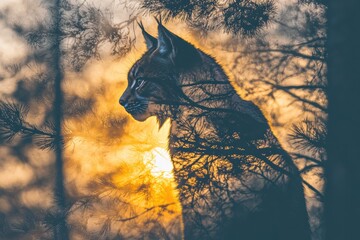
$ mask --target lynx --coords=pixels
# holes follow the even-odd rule
[[[222,68],[213,58],[167,29],[158,21],[158,39],[145,32],[143,25],[139,23],[148,49],[141,58],[133,65],[128,74],[128,86],[122,95],[119,102],[134,119],[143,121],[152,116],[157,117],[160,127],[169,118],[171,123],[169,142],[169,149],[174,167],[174,175],[178,186],[184,229],[184,240],[215,239],[233,239],[256,240],[264,239],[283,240],[310,240],[310,232],[301,177],[290,156],[285,152],[272,132],[266,119],[258,107],[254,104],[241,98],[236,92]]]

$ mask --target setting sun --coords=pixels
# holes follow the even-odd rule
[[[163,148],[160,147],[156,147],[150,151],[144,153],[144,161],[150,168],[151,166],[151,174],[156,177],[172,178],[173,176],[172,172],[173,168],[168,151]]]

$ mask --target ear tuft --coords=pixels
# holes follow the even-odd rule
[[[145,40],[146,44],[148,50],[157,46],[157,39],[149,34],[150,33],[147,33],[144,27],[142,22],[140,21],[139,23],[137,20],[137,23],[142,31],[143,36]]]
[[[154,17],[156,21],[158,24],[158,25],[162,25],[162,19],[160,14],[159,17]]]

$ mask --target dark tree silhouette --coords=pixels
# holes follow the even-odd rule
[[[190,25],[203,31],[221,29],[225,31],[236,35],[240,34],[243,36],[251,36],[257,33],[267,25],[271,20],[275,12],[273,0],[258,1],[246,0],[225,1],[211,0],[181,0],[177,1],[165,0],[142,0],[142,7],[151,13],[163,16],[166,21],[172,18],[180,18],[186,20]]]
[[[55,136],[54,135],[55,155],[55,167],[56,171],[55,180],[55,191],[54,189],[55,200],[57,204],[58,220],[54,230],[54,238],[57,240],[65,240],[69,239],[69,234],[66,219],[67,202],[65,194],[64,179],[64,170],[63,147],[62,125],[63,123],[63,107],[64,95],[62,90],[63,74],[61,59],[61,23],[62,15],[60,11],[60,6],[61,0],[56,0],[54,4],[53,18],[54,26],[53,30],[54,34],[53,39],[54,44],[52,53],[53,57],[50,67],[52,67],[54,82],[54,95],[53,112]]]
[[[328,19],[328,35],[327,48],[328,56],[327,60],[328,66],[328,73],[329,117],[327,146],[328,160],[326,171],[327,186],[326,187],[326,203],[325,207],[326,219],[326,239],[354,239],[359,237],[358,228],[358,221],[360,214],[358,203],[360,199],[360,194],[358,186],[360,181],[358,170],[360,166],[358,140],[360,132],[359,122],[360,120],[359,108],[357,104],[360,85],[359,80],[359,48],[357,39],[359,35],[359,29],[356,22],[357,14],[356,9],[360,7],[359,1],[327,1],[328,9],[327,17]]]

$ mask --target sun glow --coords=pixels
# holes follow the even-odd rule
[[[125,233],[129,232],[136,234],[145,231],[142,226],[147,226],[149,222],[159,223],[175,235],[181,235],[181,208],[172,172],[172,164],[167,150],[170,121],[166,121],[160,130],[155,116],[143,122],[138,122],[131,118],[118,103],[119,93],[124,92],[125,84],[114,83],[109,80],[100,91],[92,90],[100,87],[89,84],[88,92],[96,92],[91,96],[94,100],[91,110],[82,115],[66,119],[66,124],[69,135],[65,152],[66,162],[65,166],[68,181],[72,183],[71,187],[75,194],[84,196],[95,195],[95,202],[96,208],[91,209],[91,217],[85,221],[81,214],[73,215],[72,221],[82,224],[92,231],[102,231],[101,225],[91,223],[99,221],[103,223],[107,221],[106,214],[111,212],[114,219],[131,219],[131,221],[113,221],[111,226],[114,232],[120,229]],[[84,88],[73,88],[74,91],[78,91],[83,94]]]
[[[157,147],[149,151],[144,153],[144,161],[151,169],[151,174],[156,177],[172,178],[173,176],[172,169],[173,171],[173,166],[171,162],[170,156],[168,152],[168,151],[163,148],[159,147]]]

